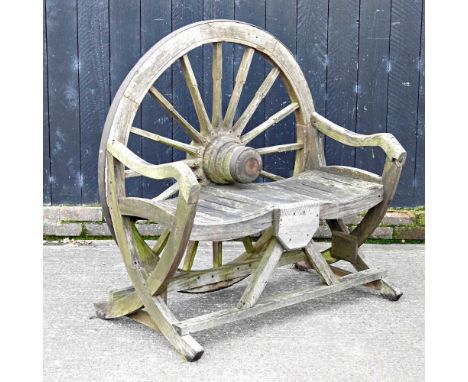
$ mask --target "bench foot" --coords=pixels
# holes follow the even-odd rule
[[[151,313],[145,310],[141,310],[128,316],[138,322],[154,330],[161,332],[180,355],[182,355],[187,361],[192,362],[196,361],[201,358],[204,352],[203,348],[190,334],[182,335],[178,333],[174,327],[174,323],[179,322],[170,310],[162,297],[158,296],[153,299],[155,306],[148,309]]]
[[[380,294],[385,298],[392,301],[398,301],[403,294],[403,292],[398,288],[394,286],[386,280],[382,279],[380,282],[381,286],[380,290]]]

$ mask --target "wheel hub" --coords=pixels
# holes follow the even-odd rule
[[[262,160],[260,154],[253,148],[241,144],[237,139],[227,136],[215,137],[208,145],[203,154],[203,169],[207,177],[213,182],[219,184],[228,184],[236,182],[241,183],[250,183],[255,181],[260,174],[262,167]]]

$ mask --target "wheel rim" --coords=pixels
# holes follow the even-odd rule
[[[159,42],[142,57],[128,75],[117,92],[106,120],[101,142],[99,158],[99,191],[103,214],[113,236],[114,230],[107,203],[106,171],[113,171],[116,179],[124,184],[125,178],[133,175],[122,166],[116,166],[112,169],[106,169],[106,146],[109,139],[114,139],[126,145],[131,133],[151,139],[185,152],[187,156],[187,161],[202,184],[218,179],[206,173],[208,166],[203,165],[202,160],[205,150],[213,141],[221,137],[228,137],[241,146],[245,146],[253,139],[290,114],[295,114],[296,143],[262,148],[256,150],[261,156],[279,152],[292,151],[296,153],[294,168],[295,174],[310,168],[314,168],[324,164],[322,142],[317,132],[309,126],[310,115],[314,111],[312,99],[307,83],[291,52],[280,42],[270,34],[252,25],[230,20],[212,20],[189,25],[172,33]],[[191,144],[187,144],[136,128],[131,125],[144,97],[148,93],[158,102],[183,129],[192,140]],[[198,129],[185,120],[154,85],[157,79],[178,60],[181,62],[185,80],[194,104],[199,124]],[[213,110],[211,119],[207,114],[197,86],[196,74],[192,70],[188,52],[206,44],[213,44]],[[222,70],[222,43],[235,43],[245,48],[234,84],[233,93],[223,115],[221,91],[221,79],[215,76]],[[271,87],[280,78],[290,98],[290,104],[281,108],[264,122],[248,132],[242,133],[247,123]],[[254,53],[260,54],[273,66],[252,100],[236,121],[234,117]],[[160,200],[173,196],[177,191],[177,183],[155,198]],[[262,170],[261,176],[274,181],[282,178]],[[125,196],[125,187],[121,187],[121,196]]]

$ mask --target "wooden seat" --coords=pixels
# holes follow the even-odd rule
[[[201,190],[191,235],[191,240],[227,240],[258,233],[272,225],[273,217],[273,210],[279,205],[293,204],[307,200],[316,201],[320,207],[320,218],[325,219],[337,219],[357,213],[377,205],[382,199],[383,185],[375,181],[371,181],[327,171],[327,167],[317,170],[304,172],[294,177],[270,183],[260,183],[206,186]],[[177,205],[177,198],[155,202],[156,208],[162,209],[169,215],[174,217]]]

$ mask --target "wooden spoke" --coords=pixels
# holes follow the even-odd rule
[[[149,91],[150,95],[175,119],[193,140],[199,143],[203,143],[206,139],[180,114],[163,94],[158,91],[155,87],[151,87]]]
[[[152,250],[156,256],[159,256],[162,252],[166,245],[169,238],[170,232],[170,230],[169,229],[165,229],[156,242],[152,249]]]
[[[191,270],[193,265],[194,259],[196,255],[199,242],[197,241],[189,241],[188,245],[187,246],[186,253],[183,261],[182,270],[186,271],[190,271]]]
[[[298,103],[293,102],[270,117],[265,121],[259,125],[249,132],[245,134],[241,137],[241,142],[245,144],[251,141],[257,136],[266,130],[286,117],[293,112],[299,107]]]
[[[142,136],[169,146],[185,152],[196,156],[200,153],[200,149],[189,144],[184,143],[168,138],[162,136],[158,134],[152,133],[132,126],[131,131],[133,133]]]
[[[142,176],[142,175],[135,171],[130,169],[126,169],[125,172],[125,177],[127,178],[131,178],[135,177]]]
[[[223,127],[226,128],[232,126],[233,121],[242,90],[246,80],[252,60],[254,52],[254,49],[249,47],[244,50],[244,52],[235,81],[235,83],[231,98],[229,102],[225,117],[223,121]]]
[[[189,91],[192,98],[197,115],[200,125],[200,131],[203,133],[208,133],[211,129],[210,121],[205,108],[200,92],[198,88],[197,81],[192,68],[188,55],[184,55],[181,59],[181,64],[183,71],[185,80]]]
[[[222,43],[213,43],[213,56],[212,71],[213,83],[212,106],[212,121],[211,123],[213,128],[217,127],[221,124],[222,120],[222,58]]]
[[[251,254],[255,252],[255,249],[252,240],[250,236],[245,236],[247,237],[242,238],[242,241],[245,249],[248,254]]]
[[[264,170],[262,170],[259,175],[264,177],[275,181],[284,179],[284,178],[278,175],[268,172]]]
[[[222,241],[215,241],[212,243],[213,253],[213,267],[216,268],[221,267],[222,265]]]
[[[179,186],[178,183],[175,183],[169,187],[159,195],[151,200],[155,201],[160,201],[165,200],[176,194],[179,190]]]
[[[291,151],[293,151],[301,149],[304,147],[303,143],[293,143],[291,144],[286,144],[273,146],[269,147],[261,148],[256,149],[259,154],[262,155]]]
[[[261,85],[257,91],[254,97],[249,104],[243,113],[236,122],[233,128],[234,134],[241,135],[246,125],[256,110],[260,103],[264,98],[274,83],[279,74],[279,68],[273,67],[270,72]]]

